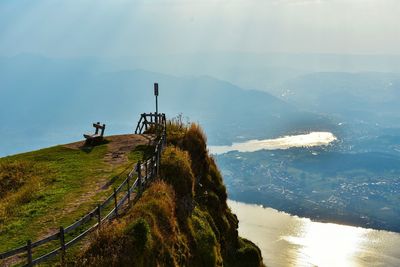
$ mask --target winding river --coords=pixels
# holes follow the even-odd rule
[[[209,146],[210,153],[215,154],[222,154],[231,151],[248,152],[252,152],[265,149],[265,150],[286,149],[296,147],[307,147],[324,146],[328,145],[337,139],[332,133],[328,132],[310,132],[312,133],[305,134],[286,136],[281,137],[273,139],[255,140],[251,140],[244,142],[238,143],[234,143],[229,146]]]

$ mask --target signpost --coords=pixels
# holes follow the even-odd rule
[[[156,116],[158,113],[158,98],[159,92],[158,87],[158,83],[154,83],[154,93],[156,101]]]
[[[158,83],[154,83],[154,92],[156,103],[156,111],[155,115],[157,116],[155,116],[156,128],[158,128],[158,98],[159,92],[158,87]]]

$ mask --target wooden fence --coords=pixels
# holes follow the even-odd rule
[[[66,250],[82,239],[95,229],[99,229],[103,224],[117,217],[126,202],[130,204],[132,193],[136,191],[142,192],[147,184],[156,178],[159,172],[159,168],[161,153],[166,143],[166,123],[165,114],[148,113],[150,114],[142,113],[135,134],[141,134],[153,126],[157,129],[155,150],[149,158],[143,162],[136,163],[125,179],[113,192],[108,198],[88,213],[70,225],[66,227],[61,226],[57,232],[53,234],[35,242],[28,240],[26,244],[22,246],[0,254],[0,261],[24,253],[26,254],[26,264],[23,266],[32,266],[43,262],[57,255],[61,255],[61,262],[64,266]],[[59,240],[59,244],[57,248],[36,258],[33,257],[33,250],[55,240]],[[66,241],[67,234],[71,235],[78,230],[82,232]]]
[[[160,132],[165,131],[166,127],[166,117],[164,113],[143,113],[140,118],[138,122],[137,126],[135,130],[135,134],[143,133],[144,131],[148,131],[153,129],[156,131]]]

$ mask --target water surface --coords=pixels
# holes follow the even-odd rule
[[[229,200],[228,203],[232,210],[239,217],[239,234],[243,237],[248,238],[259,246],[262,251],[265,264],[272,267],[289,266],[312,266],[329,267],[338,266],[342,267],[375,266],[400,266],[400,234],[396,233],[328,223],[313,222],[309,219],[294,216],[269,208]]]
[[[212,154],[222,154],[231,151],[248,152],[252,152],[264,149],[266,150],[285,149],[296,147],[309,147],[329,145],[329,144],[337,139],[332,133],[328,132],[312,132],[307,134],[295,135],[281,137],[273,139],[255,140],[251,140],[244,142],[238,143],[234,143],[229,146],[209,146],[209,149]]]

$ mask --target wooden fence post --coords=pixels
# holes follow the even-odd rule
[[[148,160],[146,160],[145,163],[145,176],[147,180],[148,178]]]
[[[156,174],[156,164],[155,166],[156,162],[156,157],[157,156],[153,155],[152,160],[152,178],[154,178]]]
[[[115,210],[115,214],[117,218],[118,215],[118,208],[117,197],[117,193],[115,187],[114,188],[114,195],[113,193],[114,198]]]
[[[139,159],[137,167],[138,176],[139,188],[139,192],[141,193],[143,185],[142,182],[141,164],[141,162]]]
[[[152,179],[153,173],[152,162],[153,164],[153,157],[151,157],[150,159],[149,157],[150,164],[149,162],[148,171],[148,175],[150,179]]]
[[[148,178],[145,173],[145,168],[146,162],[144,159],[143,162],[141,160],[141,166],[140,171],[141,169],[141,175],[143,187],[144,187],[144,186],[146,183],[148,179],[146,178]],[[143,172],[144,170],[144,174]]]
[[[98,203],[97,207],[97,211],[96,209],[98,224],[98,229],[100,229],[101,225],[101,207]]]
[[[159,174],[160,157],[160,148],[158,145],[156,156],[156,162],[157,160],[156,165],[157,163],[156,168],[157,168],[156,171],[156,176],[160,175]]]
[[[28,240],[27,243],[27,259],[28,263],[27,266],[33,266],[32,253],[32,244],[31,240]]]
[[[130,204],[130,176],[128,173],[127,182],[127,188],[128,200],[128,204]]]
[[[59,232],[60,236],[61,252],[61,266],[65,266],[65,256],[66,252],[65,241],[65,236],[64,229],[61,225],[60,227],[60,231]]]
[[[152,175],[152,179],[157,175],[156,173],[157,169],[156,171],[156,164],[155,166],[157,159],[157,150],[156,148],[154,155],[152,159],[153,159],[152,162],[152,169],[153,167]]]

